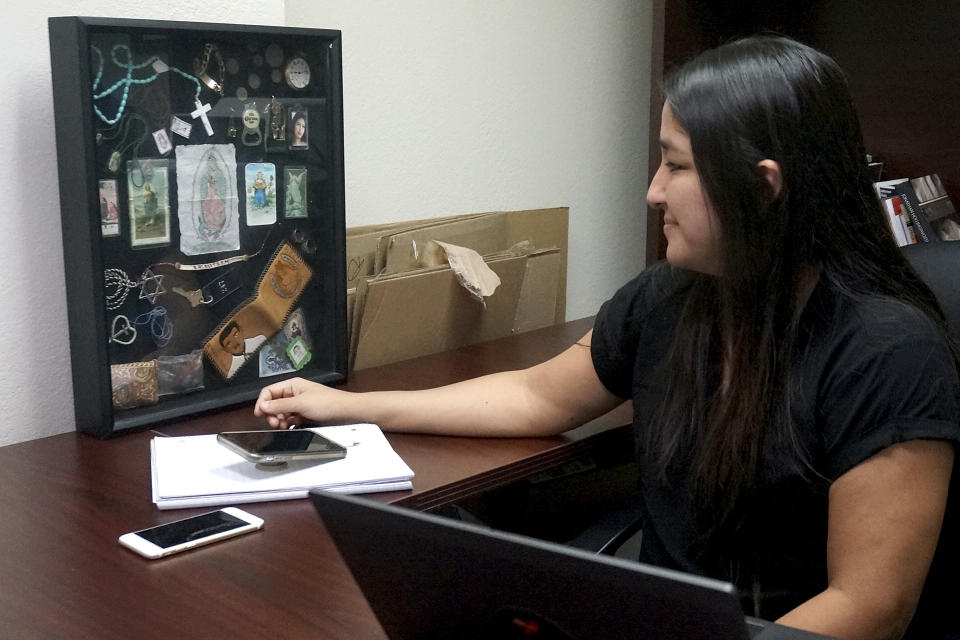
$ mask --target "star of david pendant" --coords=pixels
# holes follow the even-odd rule
[[[166,291],[162,284],[164,276],[155,274],[148,268],[143,273],[140,280],[140,291],[138,299],[146,299],[152,304],[156,304],[156,299]]]

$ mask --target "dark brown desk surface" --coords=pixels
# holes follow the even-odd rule
[[[148,561],[119,546],[116,539],[123,533],[199,513],[208,509],[156,510],[150,496],[149,430],[101,441],[74,432],[0,448],[0,636],[12,638],[338,638],[361,640],[385,636],[307,499],[242,505],[248,511],[265,519],[265,530],[161,560]],[[530,473],[573,455],[589,435],[629,422],[626,405],[563,437],[532,439],[480,439],[388,434],[393,447],[415,471],[414,491],[375,494],[370,497],[425,508]],[[582,320],[447,353],[354,373],[345,388],[356,390],[419,388],[439,385],[499,370],[524,367],[559,353],[589,330],[592,319]],[[249,406],[157,427],[164,434],[212,433],[233,428],[256,426]]]

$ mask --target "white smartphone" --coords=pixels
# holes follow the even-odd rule
[[[344,458],[347,454],[347,448],[308,429],[293,429],[291,430],[267,430],[232,432],[224,432],[217,435],[217,442],[237,453],[249,461],[267,465],[279,465],[290,461],[303,460],[334,460]]]
[[[198,515],[134,532],[122,535],[119,539],[120,544],[150,559],[155,559],[245,533],[261,529],[264,523],[262,519],[244,511],[233,507],[228,507],[219,510]]]

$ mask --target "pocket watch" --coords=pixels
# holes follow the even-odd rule
[[[303,89],[309,84],[311,74],[309,64],[303,57],[295,56],[290,59],[285,66],[284,75],[286,81],[289,86],[294,89]]]

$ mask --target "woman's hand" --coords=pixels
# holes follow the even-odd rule
[[[254,416],[265,417],[270,427],[285,429],[307,422],[323,423],[332,419],[336,414],[334,407],[337,403],[337,398],[346,392],[333,389],[317,383],[298,378],[293,378],[267,386],[260,391],[254,410]]]

